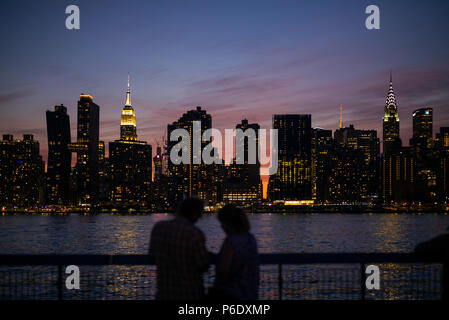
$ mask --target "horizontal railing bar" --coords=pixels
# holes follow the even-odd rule
[[[259,257],[260,264],[332,264],[375,263],[420,263],[424,262],[431,263],[442,263],[443,261],[435,259],[420,260],[412,253],[278,253],[274,254],[260,254]],[[64,255],[30,255],[12,254],[10,255],[0,255],[0,265],[102,265],[154,265],[154,260],[151,256],[142,254],[120,255],[98,255],[86,254]],[[216,262],[217,255],[210,253],[211,264]]]

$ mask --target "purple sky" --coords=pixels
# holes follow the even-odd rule
[[[100,138],[107,142],[119,138],[120,113],[124,103],[128,71],[131,75],[132,102],[136,112],[139,138],[153,144],[165,134],[167,124],[176,120],[186,111],[197,105],[203,106],[212,116],[214,128],[232,128],[244,118],[269,129],[273,113],[312,113],[312,126],[335,130],[338,125],[339,105],[343,104],[343,121],[345,125],[354,124],[356,128],[376,129],[381,139],[382,116],[391,68],[399,110],[402,140],[407,144],[411,134],[411,114],[416,107],[429,106],[434,107],[434,133],[442,126],[449,126],[449,3],[445,1],[376,1],[381,13],[381,29],[368,31],[365,27],[367,1],[113,1],[43,1],[35,2],[1,1],[0,35],[3,43],[0,52],[0,134],[11,133],[17,137],[25,133],[32,133],[41,143],[41,151],[46,161],[47,145],[45,111],[60,103],[67,105],[71,119],[72,140],[76,139],[76,103],[81,92],[91,94],[100,106]],[[65,30],[65,6],[77,3],[81,12],[81,30]]]

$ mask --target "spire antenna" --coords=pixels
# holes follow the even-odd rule
[[[392,81],[392,69],[390,69],[390,84]]]
[[[126,95],[126,100],[125,105],[131,106],[132,104],[131,105],[130,89],[130,76],[128,72],[128,81]]]
[[[339,128],[341,129],[343,125],[342,118],[342,104],[340,104],[340,113]]]

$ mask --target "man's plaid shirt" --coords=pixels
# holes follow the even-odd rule
[[[194,300],[204,298],[204,287],[202,274],[208,269],[209,263],[209,256],[205,244],[205,238],[203,232],[187,220],[181,217],[177,217],[170,221],[162,221],[157,223],[152,230],[150,244],[150,254],[154,257],[157,268],[157,290],[156,299],[167,300]]]

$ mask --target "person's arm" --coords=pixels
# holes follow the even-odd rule
[[[151,232],[150,238],[149,249],[148,251],[149,255],[154,255],[154,251],[156,246],[155,244],[156,238],[155,234],[157,233],[157,229],[158,225],[156,224],[153,228]]]
[[[234,253],[233,247],[230,241],[229,240],[225,240],[222,247],[221,252],[220,259],[216,267],[216,283],[219,284],[226,283],[229,279],[230,268]]]
[[[209,258],[209,253],[207,250],[205,243],[205,238],[202,232],[199,232],[195,239],[193,247],[193,252],[198,270],[202,272],[206,272],[209,268],[210,263]]]

